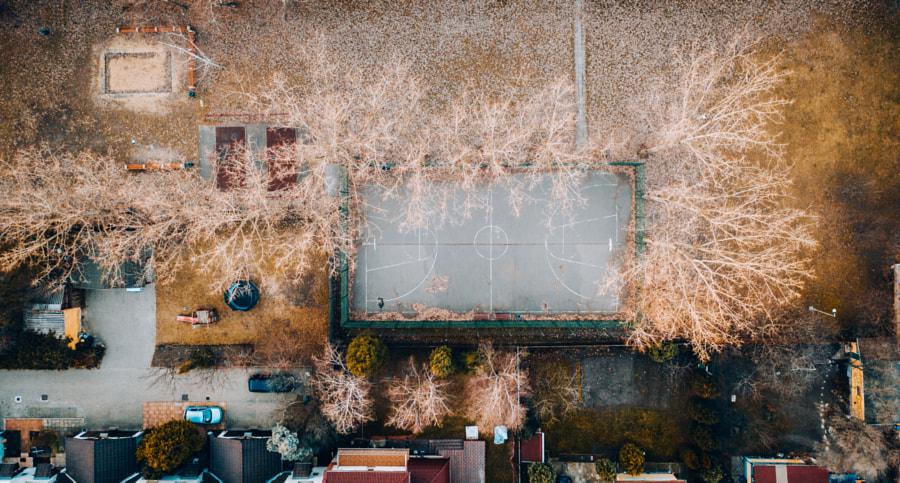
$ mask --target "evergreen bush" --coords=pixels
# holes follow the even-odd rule
[[[637,476],[644,472],[645,464],[645,456],[643,451],[635,445],[630,443],[623,446],[619,452],[619,462],[622,466],[623,470],[630,475]]]
[[[605,458],[595,461],[595,468],[598,475],[603,483],[613,483],[616,481],[617,473],[615,465],[611,460]]]
[[[384,343],[378,338],[368,335],[361,334],[354,338],[354,340],[349,344],[346,355],[347,366],[351,373],[359,377],[368,377],[378,373],[387,361],[388,351]]]
[[[446,346],[440,346],[433,350],[430,355],[430,368],[433,374],[438,377],[446,377],[453,373],[453,367],[452,352],[450,348]]]
[[[675,343],[669,342],[661,342],[651,347],[649,351],[649,355],[652,360],[658,363],[664,363],[674,359],[678,352],[678,347]]]
[[[718,415],[712,403],[706,400],[699,398],[692,398],[689,403],[689,407],[688,407],[691,418],[701,424],[708,425],[716,424],[719,420]]]
[[[721,390],[712,376],[705,371],[699,370],[693,373],[691,379],[691,386],[694,392],[699,396],[706,399],[713,399],[719,397],[721,394]]]

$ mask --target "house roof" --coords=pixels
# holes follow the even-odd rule
[[[59,337],[65,336],[65,314],[60,310],[25,310],[24,321],[25,329],[34,332],[45,334],[52,332]]]
[[[18,465],[14,463],[5,463],[0,465],[0,479],[5,479],[12,478],[18,471]]]
[[[138,437],[117,437],[111,438],[87,437],[82,435],[66,438],[66,458],[67,474],[78,483],[118,483],[130,475],[138,471],[136,455]]]
[[[418,457],[409,459],[408,467],[410,475],[410,483],[450,483],[450,462],[449,458],[439,458]]]
[[[393,472],[381,471],[333,471],[333,464],[328,467],[324,474],[323,483],[410,483],[410,473],[407,471],[397,471]]]
[[[544,461],[544,435],[542,432],[538,432],[531,438],[521,444],[520,454],[522,463],[536,462],[541,463]]]
[[[805,465],[753,465],[753,481],[756,483],[829,483],[829,473],[827,468],[821,466]]]
[[[277,453],[269,452],[266,447],[268,437],[222,437],[230,432],[240,436],[249,431],[230,431],[221,433],[218,437],[210,437],[210,470],[224,483],[263,483],[272,478],[281,471],[281,456]]]
[[[103,289],[122,288],[143,287],[145,283],[144,271],[145,262],[126,261],[119,266],[119,272],[117,277],[109,277],[97,262],[88,257],[81,260],[71,277],[71,286],[75,288],[90,289]],[[150,258],[150,252],[148,249],[144,255],[145,260]],[[114,284],[109,278],[118,279]]]
[[[858,340],[858,346],[863,372],[863,393],[866,422],[870,423],[887,424],[900,423],[900,415],[897,411],[898,404],[895,403],[900,401],[900,387],[897,387],[897,379],[900,374],[900,343],[892,338],[866,338]],[[878,386],[882,390],[874,390]]]
[[[454,482],[475,483],[485,483],[485,443],[482,439],[469,441],[458,439],[436,440],[418,439],[359,439],[353,441],[354,447],[408,449],[411,454],[438,456],[449,458],[450,481]],[[416,458],[411,457],[410,461]]]
[[[337,466],[348,467],[399,467],[406,468],[409,457],[409,451],[404,449],[385,449],[355,448],[353,449],[339,449],[335,460]]]

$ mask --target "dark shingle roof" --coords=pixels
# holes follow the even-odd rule
[[[55,472],[51,464],[38,464],[35,471],[34,478],[49,478],[53,476]]]
[[[267,438],[231,439],[233,438],[212,437],[210,441],[210,469],[223,483],[263,483],[272,478],[281,471],[281,456],[277,453],[269,452],[266,448]],[[245,431],[232,431],[238,435],[242,435]]]
[[[8,479],[13,477],[18,471],[18,465],[14,463],[6,463],[4,464],[0,464],[0,478]]]

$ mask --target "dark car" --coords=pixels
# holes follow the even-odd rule
[[[277,393],[290,392],[294,391],[297,387],[297,381],[293,375],[285,373],[279,373],[271,374],[262,373],[253,375],[249,379],[248,384],[250,392],[273,392]]]

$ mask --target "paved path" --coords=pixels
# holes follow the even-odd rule
[[[107,353],[100,368],[93,370],[43,371],[0,371],[0,418],[19,417],[42,417],[58,413],[84,418],[88,429],[102,429],[112,426],[138,430],[142,424],[142,403],[156,401],[180,401],[186,393],[191,400],[227,401],[228,423],[231,429],[266,428],[281,418],[278,409],[282,403],[295,398],[297,394],[266,394],[250,393],[247,389],[247,377],[256,370],[237,369],[197,372],[174,378],[165,371],[149,368],[155,344],[155,286],[149,285],[141,293],[129,293],[124,290],[90,291],[86,300],[85,327],[107,345]],[[15,403],[14,396],[22,396],[22,403]],[[48,395],[48,402],[40,401],[42,395]]]
[[[585,77],[585,45],[582,26],[582,0],[576,0],[575,5],[574,48],[576,95],[577,108],[576,115],[576,142],[579,148],[585,147],[587,139],[586,102]]]

